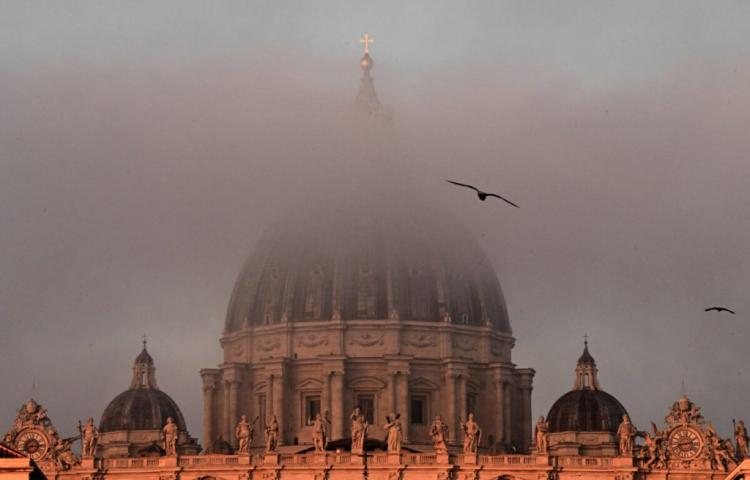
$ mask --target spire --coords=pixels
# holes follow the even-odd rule
[[[142,344],[142,350],[135,360],[133,368],[133,376],[130,388],[133,389],[143,388],[158,389],[155,378],[155,372],[154,361],[148,352],[146,347],[147,343],[146,335],[144,333]]]
[[[579,390],[589,389],[596,390],[600,389],[598,381],[598,370],[594,359],[588,349],[588,335],[584,335],[584,350],[577,362],[575,371],[576,375],[574,389]]]
[[[355,102],[355,109],[361,114],[370,117],[376,117],[382,115],[382,108],[374,88],[373,80],[370,73],[374,65],[374,61],[369,54],[369,45],[375,41],[366,33],[360,40],[360,43],[364,44],[364,52],[363,56],[360,60],[360,66],[363,72],[358,93]]]

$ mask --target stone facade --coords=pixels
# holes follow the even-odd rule
[[[204,400],[204,438],[234,439],[234,426],[242,415],[263,418],[275,413],[282,422],[280,444],[285,445],[312,445],[312,420],[316,413],[331,412],[331,440],[349,438],[348,416],[356,406],[365,411],[371,424],[371,437],[383,438],[385,417],[390,411],[401,414],[405,444],[430,445],[429,426],[434,415],[442,415],[449,424],[449,444],[458,445],[460,441],[458,419],[473,413],[487,422],[483,447],[496,449],[500,445],[513,445],[520,450],[526,450],[530,443],[530,398],[534,370],[516,368],[510,361],[511,336],[486,327],[473,327],[442,323],[426,326],[424,322],[404,322],[396,319],[347,321],[340,320],[251,327],[222,339],[226,359],[219,369],[202,369]],[[261,439],[256,439],[255,446],[261,445]]]

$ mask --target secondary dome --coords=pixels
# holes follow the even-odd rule
[[[613,396],[601,390],[573,390],[560,397],[553,405],[547,415],[551,433],[571,431],[586,432],[616,432],[623,417],[627,412],[620,402]]]
[[[165,424],[168,417],[172,417],[174,421],[182,431],[186,431],[186,425],[182,414],[179,408],[169,395],[160,390],[156,384],[154,362],[148,352],[144,341],[143,349],[134,362],[133,373],[133,378],[129,389],[121,393],[111,401],[102,414],[99,428],[101,432],[109,432],[125,430],[161,430]]]
[[[583,354],[579,357],[576,368],[576,378],[574,389],[565,394],[554,403],[549,412],[547,418],[550,433],[565,432],[616,432],[620,423],[627,412],[621,403],[613,396],[600,389],[597,370],[595,361],[589,352],[587,342],[585,342]]]
[[[417,209],[412,202],[372,212],[355,206],[326,208],[290,221],[270,230],[260,241],[240,272],[229,304],[224,334],[240,331],[246,326],[331,319],[392,319],[455,323],[482,326],[489,325],[502,332],[511,333],[505,301],[495,271],[482,250],[467,232],[445,216],[431,215],[428,209]],[[413,213],[397,212],[408,207]]]

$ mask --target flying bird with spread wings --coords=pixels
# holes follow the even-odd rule
[[[471,189],[477,192],[478,197],[481,201],[485,201],[487,197],[494,197],[500,199],[513,206],[517,208],[521,208],[518,205],[507,199],[497,194],[493,193],[485,192],[471,185],[461,183],[449,180],[445,180],[449,183],[459,186]]]
[[[736,313],[732,310],[724,307],[719,307],[713,306],[715,307],[710,307],[705,309],[704,311],[707,312],[713,311],[720,312],[727,312],[731,314],[735,314]]]

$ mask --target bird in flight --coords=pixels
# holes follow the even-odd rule
[[[495,197],[502,200],[511,205],[517,208],[521,208],[518,205],[507,199],[497,194],[482,191],[475,187],[470,185],[457,182],[449,180],[445,180],[449,183],[459,186],[471,189],[477,192],[478,197],[481,201],[485,201],[487,197]]]
[[[708,312],[712,311],[721,312],[727,312],[731,314],[735,314],[735,312],[727,308],[723,307],[709,307],[711,308],[707,308],[703,311]]]

